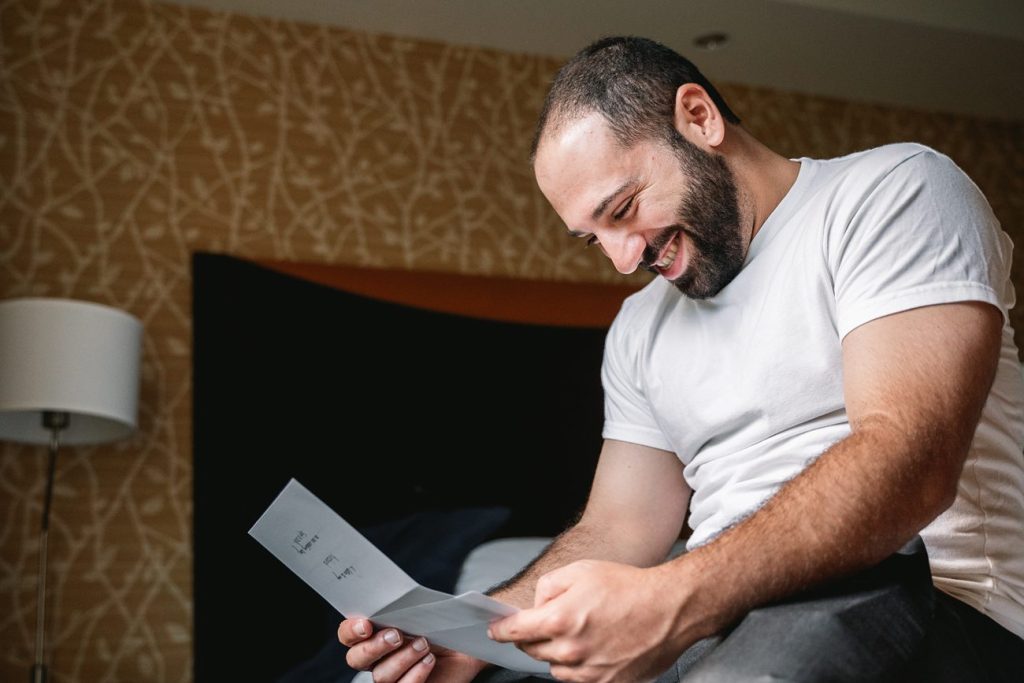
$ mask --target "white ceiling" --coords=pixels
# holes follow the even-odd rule
[[[178,3],[249,14],[336,25],[354,29],[565,58],[597,37],[616,34],[643,35],[667,44],[693,60],[713,81],[738,83],[847,99],[1024,121],[1024,0],[581,0],[171,0]],[[708,32],[725,32],[732,38],[726,47],[711,52],[695,48],[692,39]]]

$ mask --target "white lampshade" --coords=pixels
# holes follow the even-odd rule
[[[46,298],[23,298],[0,301],[0,439],[31,443],[48,443],[51,433],[42,424],[42,411],[60,411],[70,413],[69,426],[61,432],[61,442],[70,445],[107,442],[127,436],[136,427],[142,327],[136,318],[115,308],[83,301]]]

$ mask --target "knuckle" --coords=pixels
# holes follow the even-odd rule
[[[356,649],[350,649],[346,654],[346,663],[352,668],[356,670],[365,670],[366,666],[366,662],[364,658],[360,657]]]
[[[416,652],[412,647],[412,642],[393,652],[383,654],[377,662],[371,673],[375,683],[393,683],[401,678],[410,674],[410,670],[421,657],[422,653]]]
[[[385,651],[382,642],[377,638],[356,646],[362,653],[364,657],[370,661],[377,661]]]
[[[541,618],[540,625],[541,629],[547,633],[560,633],[564,631],[568,625],[566,617],[562,613],[554,612],[546,615]]]
[[[558,647],[555,652],[556,656],[556,660],[563,664],[574,665],[580,663],[584,657],[584,652],[582,646],[578,643],[571,641]]]
[[[381,639],[375,639],[358,643],[349,648],[345,658],[351,668],[358,670],[369,670],[389,649],[387,643]]]

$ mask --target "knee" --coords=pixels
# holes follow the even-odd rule
[[[746,671],[733,666],[726,662],[705,662],[703,666],[699,666],[681,679],[681,683],[800,683],[804,682],[790,676],[759,672]]]

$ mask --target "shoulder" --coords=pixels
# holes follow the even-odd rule
[[[949,177],[967,178],[949,157],[927,146],[916,143],[896,143],[820,162],[823,167],[833,170],[836,181],[850,189],[857,186],[862,196],[870,193],[881,185],[902,180],[914,180],[919,183]]]
[[[870,152],[862,167],[871,172],[851,173],[841,190],[836,192],[825,226],[823,249],[837,299],[846,311],[840,313],[840,328],[848,330],[880,311],[897,312],[896,306],[929,305],[962,298],[997,302],[994,292],[1010,303],[1013,295],[1004,291],[1012,247],[980,190],[950,158],[923,145],[893,145]]]
[[[971,206],[972,210],[984,209],[985,203],[975,183],[947,156],[924,145],[913,143],[897,143],[829,160],[811,161],[816,167],[818,182],[815,196],[819,199],[824,212],[825,240],[833,240],[865,218],[877,225],[886,225],[884,213],[891,218],[904,211],[916,212],[936,210],[940,212],[954,211],[958,204]]]
[[[870,169],[876,169],[882,172],[892,169],[907,161],[922,155],[943,156],[930,147],[917,143],[905,142],[903,143],[894,143],[825,160],[820,160],[821,163],[838,166],[843,168],[863,170]]]
[[[933,211],[939,214],[960,214],[965,208],[975,213],[989,214],[988,205],[976,184],[948,156],[924,145],[908,143],[900,143],[864,152],[859,164],[852,166],[847,187],[853,190],[850,194],[854,201],[852,207],[860,215],[878,205],[889,207],[889,211]]]

